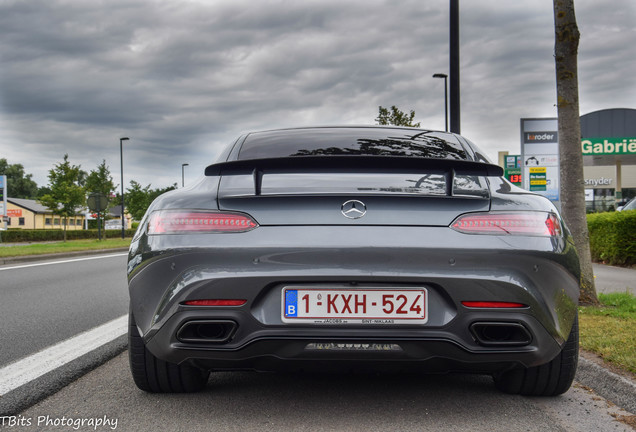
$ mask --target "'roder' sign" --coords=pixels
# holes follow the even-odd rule
[[[524,135],[524,143],[528,144],[535,143],[558,143],[558,131],[551,131],[549,132],[526,132]]]
[[[585,139],[581,141],[583,155],[613,155],[632,154],[636,155],[636,137],[628,137],[626,138],[593,138]]]

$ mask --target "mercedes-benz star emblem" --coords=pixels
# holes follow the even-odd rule
[[[346,217],[352,219],[357,219],[362,217],[366,214],[367,210],[366,205],[362,202],[358,200],[349,200],[342,204],[341,209],[341,213]]]

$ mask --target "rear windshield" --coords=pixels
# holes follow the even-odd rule
[[[471,159],[464,148],[453,135],[440,132],[418,130],[374,128],[317,128],[313,129],[293,129],[252,133],[247,136],[238,155],[238,160],[301,156],[357,155],[376,156],[405,156],[440,159],[469,160]]]

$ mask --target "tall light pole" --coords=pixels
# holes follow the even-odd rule
[[[121,237],[123,240],[125,236],[124,207],[124,188],[123,165],[123,142],[130,139],[127,137],[121,137],[120,140],[120,150],[121,172],[121,218],[122,224]]]
[[[449,45],[450,51],[450,66],[449,70],[450,78],[450,131],[457,134],[461,134],[460,95],[460,47],[459,24],[459,0],[450,0],[450,21],[449,25],[450,29]]]
[[[448,75],[446,74],[441,73],[437,73],[432,76],[435,78],[443,78],[444,80],[444,85],[445,115],[445,131],[448,132],[448,102],[447,81]]]
[[[182,171],[182,189],[184,186],[184,168],[185,166],[189,166],[189,164],[188,163],[184,163],[181,165]]]

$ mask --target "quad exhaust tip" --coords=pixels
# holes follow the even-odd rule
[[[470,330],[474,337],[481,345],[488,346],[523,346],[531,343],[532,337],[529,331],[520,323],[498,322],[477,322],[470,325]]]
[[[238,326],[233,320],[194,320],[189,321],[182,325],[178,331],[176,336],[179,341],[186,343],[213,343],[218,344],[230,342],[236,331]]]

